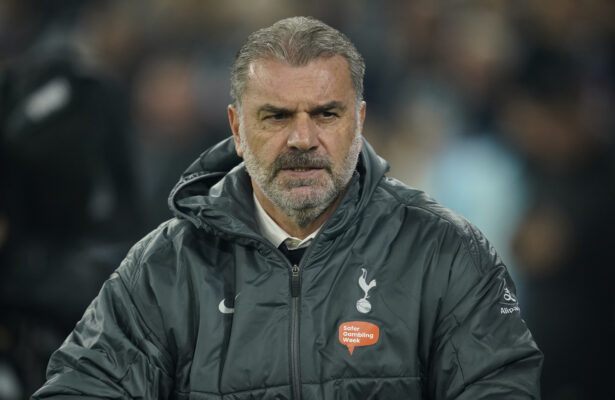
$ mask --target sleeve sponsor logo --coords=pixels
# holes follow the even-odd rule
[[[502,301],[500,301],[501,306],[500,309],[500,314],[506,315],[507,314],[511,314],[516,312],[520,312],[520,310],[516,296],[507,288],[504,288],[504,293],[502,296]]]
[[[504,289],[503,300],[508,304],[517,304],[517,300],[516,298],[507,287]]]
[[[340,343],[348,348],[351,355],[353,354],[355,347],[360,347],[373,345],[377,343],[379,338],[379,327],[376,325],[368,322],[358,321],[343,322],[339,327],[338,334]]]
[[[500,313],[503,314],[510,314],[521,311],[519,310],[521,309],[517,306],[513,307],[501,307],[500,309]]]

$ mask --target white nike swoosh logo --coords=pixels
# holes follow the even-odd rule
[[[223,298],[220,302],[218,306],[218,310],[223,314],[230,314],[234,313],[235,309],[233,308],[226,307],[225,303],[225,299]],[[239,297],[240,293],[239,293],[235,296],[235,300]]]
[[[218,306],[218,310],[223,314],[230,314],[234,313],[234,308],[229,308],[225,306],[225,299],[223,298],[220,302]]]

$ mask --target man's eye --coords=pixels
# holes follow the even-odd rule
[[[328,111],[323,111],[319,114],[324,118],[329,119],[339,116],[336,113]]]
[[[284,113],[279,113],[275,114],[271,114],[264,117],[265,120],[269,120],[280,121],[286,118],[287,118],[288,115]]]

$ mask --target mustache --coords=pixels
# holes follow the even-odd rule
[[[281,152],[272,164],[272,178],[274,178],[280,170],[287,169],[302,168],[311,169],[313,168],[324,169],[331,173],[332,163],[328,157],[318,155],[312,150],[305,151],[294,149]]]

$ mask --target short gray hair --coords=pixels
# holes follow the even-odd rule
[[[363,100],[363,79],[365,71],[365,64],[363,58],[346,35],[318,20],[311,17],[291,17],[279,21],[268,27],[260,29],[252,33],[237,54],[231,72],[231,93],[235,106],[240,108],[241,100],[246,88],[248,71],[250,64],[257,59],[276,60],[283,61],[293,66],[302,66],[319,57],[331,57],[337,55],[344,57],[348,63],[357,105]]]

